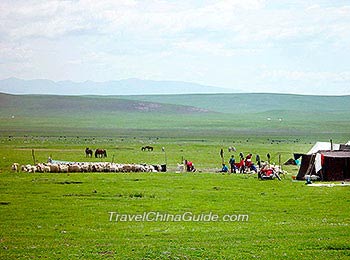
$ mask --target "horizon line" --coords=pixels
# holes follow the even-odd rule
[[[177,96],[190,95],[222,95],[226,94],[231,95],[269,95],[267,94],[276,95],[284,95],[299,96],[322,97],[346,97],[350,96],[350,94],[329,95],[321,94],[320,95],[314,94],[308,94],[290,93],[268,92],[244,92],[236,93],[232,92],[210,93],[169,93],[135,94],[61,94],[55,93],[57,94],[49,93],[14,93],[4,92],[0,91],[0,94],[10,95],[17,96],[57,96],[90,97],[88,96],[97,97],[116,97],[139,96],[174,96],[179,95]]]
[[[25,92],[18,93],[14,92],[4,92],[0,91],[0,93],[10,94],[17,95],[47,95],[70,96],[84,96],[88,95],[101,96],[126,96],[149,95],[185,95],[194,94],[192,95],[201,94],[274,94],[289,95],[312,96],[328,96],[333,97],[350,96],[350,93],[327,94],[323,93],[318,94],[297,92],[287,92],[265,91],[245,91],[241,89],[236,89],[225,87],[213,85],[208,85],[196,82],[188,81],[165,80],[161,80],[145,79],[134,77],[128,78],[99,81],[90,80],[80,81],[76,81],[68,79],[66,80],[56,80],[41,78],[37,78],[27,79],[15,77],[9,77],[0,79],[0,81],[10,80],[12,79],[24,81],[33,81],[37,80],[46,81],[50,81],[54,83],[66,82],[70,82],[79,84],[83,84],[89,82],[101,84],[103,83],[123,81],[131,80],[135,80],[155,82],[162,82],[185,83],[192,84],[201,86],[206,87],[216,88],[222,90],[222,92],[205,92],[201,93],[199,92],[165,93],[161,93],[129,94],[107,94],[79,93],[75,94],[45,93],[39,93],[35,92],[31,93]]]

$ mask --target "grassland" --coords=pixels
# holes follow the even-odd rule
[[[283,167],[289,173],[280,181],[258,181],[255,175],[225,174],[214,173],[222,165],[218,150],[225,148],[225,162],[231,154],[227,152],[227,146],[235,146],[238,152],[260,154],[264,160],[268,152],[272,155],[272,161],[278,163],[280,154],[282,163],[290,158],[293,152],[306,152],[315,141],[332,139],[336,142],[349,141],[349,109],[345,105],[335,105],[340,100],[326,99],[327,104],[334,101],[333,107],[324,106],[317,110],[318,100],[307,113],[299,112],[286,105],[285,110],[272,107],[263,110],[257,105],[255,111],[228,104],[216,103],[219,108],[211,109],[202,97],[195,98],[190,106],[179,101],[159,106],[160,102],[122,99],[114,97],[71,97],[11,96],[1,95],[0,156],[0,259],[7,259],[252,259],[348,259],[350,255],[349,239],[350,211],[350,189],[346,187],[308,187],[302,182],[294,182],[291,177],[299,169],[295,166]],[[165,173],[121,174],[93,173],[77,174],[28,174],[11,172],[10,166],[14,161],[22,164],[33,163],[32,148],[37,161],[44,162],[50,156],[55,159],[69,161],[98,161],[102,159],[85,158],[84,150],[87,147],[107,149],[109,157],[102,160],[126,163],[166,163],[169,171]],[[240,214],[249,215],[249,220],[228,222],[220,221],[205,222],[187,221],[172,222],[152,221],[110,221],[110,211],[125,214],[140,214],[144,212],[209,214],[211,212],[220,216]],[[192,160],[199,171],[195,173],[175,173],[176,165],[184,158]],[[148,143],[155,147],[154,152],[142,152],[140,147]]]
[[[15,135],[56,135],[123,136],[171,137],[222,138],[226,138],[266,136],[287,138],[290,136],[309,140],[313,142],[317,140],[328,140],[332,138],[340,143],[349,138],[350,123],[350,96],[338,97],[316,97],[288,95],[246,94],[210,95],[149,96],[95,97],[51,96],[34,95],[30,96],[19,96],[0,94],[0,132],[2,136]]]
[[[349,189],[341,187],[329,188],[306,187],[303,183],[296,183],[286,178],[282,182],[272,181],[260,182],[252,176],[238,175],[224,175],[203,173],[185,174],[71,174],[67,175],[39,174],[32,175],[3,173],[1,177],[1,246],[0,255],[2,259],[24,259],[28,258],[71,259],[230,259],[238,258],[285,259],[349,259]],[[122,214],[143,214],[143,212],[159,212],[163,214],[182,214],[189,211],[195,214],[207,214],[211,212],[220,216],[243,214],[249,216],[249,220],[244,222],[185,222],[172,222],[150,221],[136,222],[110,221],[110,211]]]

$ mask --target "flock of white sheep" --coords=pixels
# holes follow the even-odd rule
[[[106,162],[78,162],[76,163],[39,163],[35,165],[31,165],[29,164],[20,166],[18,163],[13,163],[11,167],[13,171],[18,172],[21,170],[22,172],[33,173],[37,172],[42,173],[48,172],[57,173],[63,173],[86,172],[119,172],[123,173],[132,172],[159,172],[163,170],[161,165],[134,164],[121,164]]]

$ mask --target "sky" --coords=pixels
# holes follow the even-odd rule
[[[87,80],[104,81],[134,78],[153,80],[183,81],[252,92],[296,93],[301,94],[350,94],[350,1],[334,0],[292,0],[286,1],[264,0],[188,0],[184,1],[166,0],[48,0],[44,1],[20,0],[0,0],[0,79],[15,77],[23,79],[48,79],[56,81],[67,80],[82,82]]]

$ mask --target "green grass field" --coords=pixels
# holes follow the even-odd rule
[[[293,152],[307,152],[316,141],[347,142],[350,138],[349,108],[344,105],[348,97],[344,97],[341,104],[333,109],[326,108],[297,114],[289,104],[285,110],[271,110],[242,112],[238,107],[232,107],[236,111],[228,114],[231,105],[226,105],[223,111],[199,112],[188,107],[179,100],[159,111],[133,111],[134,102],[113,100],[98,109],[85,110],[86,98],[64,98],[50,106],[56,99],[41,97],[1,97],[0,154],[0,259],[253,259],[349,259],[350,187],[308,187],[302,182],[293,181],[292,177],[299,169],[295,166],[283,166],[288,173],[281,180],[259,181],[256,175],[242,174],[223,175],[215,172],[221,168],[220,148],[224,148],[226,162],[230,156],[226,147],[233,146],[237,147],[236,158],[239,152],[258,154],[265,160],[267,152],[271,154],[273,163],[283,162],[292,157]],[[85,158],[84,147],[108,149],[108,158],[101,160],[123,163],[134,163],[167,164],[168,173],[97,173],[43,174],[14,173],[9,169],[12,163],[33,164],[32,149],[37,162],[45,162],[50,155],[55,160],[74,161],[100,161],[101,159]],[[189,214],[218,215],[219,221],[132,221],[110,221],[110,212],[133,215],[152,213],[175,215]],[[192,160],[199,171],[193,173],[175,173],[177,164],[183,159]],[[196,108],[209,109],[209,102],[199,98],[191,104]],[[223,221],[225,216],[248,216],[247,221]],[[156,149],[152,152],[142,152],[140,148],[145,145],[152,145]],[[101,96],[89,99],[88,105],[100,104]],[[324,99],[314,100],[315,107]],[[283,115],[283,122],[275,120]],[[271,115],[271,122],[265,119]]]
[[[345,258],[350,257],[349,237],[350,189],[346,187],[308,187],[302,182],[293,182],[290,176],[298,171],[294,165],[285,168],[289,173],[280,181],[258,181],[255,175],[224,175],[213,172],[220,168],[219,150],[221,146],[221,140],[162,139],[106,138],[49,137],[13,137],[1,139],[0,211],[1,217],[0,227],[1,259],[48,258],[53,259],[215,259],[250,258],[273,259],[280,258],[291,259],[300,258],[304,259]],[[95,161],[100,159],[85,159],[84,148],[88,143],[107,148],[110,156],[106,159],[124,163],[129,162],[164,163],[165,155],[161,150],[162,145],[166,148],[166,158],[170,171],[166,173],[120,174],[99,173],[69,174],[39,174],[11,173],[10,168],[11,162],[32,163],[31,148],[35,151],[36,160],[45,161],[49,155],[56,159],[76,161]],[[140,221],[110,221],[110,211],[122,214],[142,214],[146,212],[158,212],[162,214],[215,214],[221,218],[225,215],[248,215],[248,221],[191,221]],[[306,151],[311,144],[294,142],[275,144],[261,142],[250,143],[243,140],[237,140],[236,146],[240,151],[264,154],[269,151],[276,162],[279,153],[283,160],[290,157],[293,150]],[[182,157],[192,159],[200,172],[194,173],[174,173],[177,162],[181,161]],[[155,146],[155,152],[143,152],[139,149],[142,144],[151,142]]]
[[[342,187],[326,188],[307,187],[302,183],[295,183],[288,178],[281,182],[273,181],[260,182],[252,176],[199,173],[191,174],[68,174],[57,175],[47,174],[26,175],[5,173],[1,177],[1,248],[0,255],[2,259],[48,258],[53,259],[102,259],[106,258],[127,259],[229,259],[237,258],[288,259],[347,259],[349,255],[349,189]],[[156,212],[171,214],[182,214],[186,212],[223,215],[245,214],[249,216],[249,221],[223,222],[162,222],[110,221],[110,211],[122,214],[143,214],[143,212]]]

